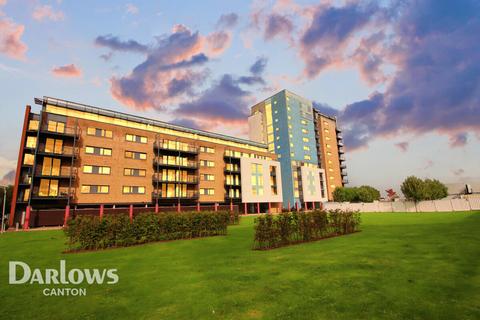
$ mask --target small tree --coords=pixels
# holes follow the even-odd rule
[[[356,189],[357,196],[357,200],[360,202],[372,202],[380,199],[380,192],[376,189],[372,187],[367,185],[364,185]]]
[[[425,199],[426,191],[426,185],[424,181],[414,176],[408,176],[404,181],[401,186],[401,190],[407,200],[413,201],[417,202]]]
[[[336,187],[333,193],[333,197],[335,202],[352,202],[356,200],[356,193],[355,188],[343,187]]]
[[[435,179],[425,179],[424,184],[425,182],[425,199],[431,200],[435,200],[444,198],[448,196],[448,188],[442,183],[439,180]]]

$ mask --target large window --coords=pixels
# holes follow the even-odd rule
[[[145,194],[145,187],[143,186],[123,186],[123,193],[126,194]]]
[[[132,134],[126,134],[126,141],[131,142],[142,143],[146,144],[148,141],[147,137],[143,136],[136,135]]]
[[[84,165],[83,170],[84,173],[90,174],[109,175],[111,172],[111,168],[107,166],[102,166],[88,165]]]
[[[124,175],[127,176],[141,177],[145,177],[146,175],[146,171],[147,170],[143,169],[125,168],[124,171]]]
[[[99,128],[89,127],[87,129],[87,135],[100,137],[111,138],[113,137],[113,135],[112,131]]]
[[[227,175],[226,176],[226,184],[228,185],[239,186],[240,184],[240,182],[239,175],[233,175],[229,174]]]
[[[251,166],[251,176],[252,194],[256,196],[263,196],[264,192],[263,185],[264,185],[263,180],[263,168],[262,164],[252,163]]]
[[[133,159],[138,160],[145,160],[147,159],[147,155],[146,153],[131,151],[125,151],[125,158]]]
[[[43,158],[42,175],[53,176],[59,176],[60,174],[61,160],[48,157]]]
[[[32,154],[26,154],[25,153],[24,158],[23,164],[26,165],[33,165],[34,163],[34,155]]]
[[[65,123],[51,120],[49,120],[48,123],[48,131],[52,132],[63,133],[65,132]]]
[[[47,138],[46,141],[45,147],[45,151],[46,153],[50,153],[61,154],[63,149],[63,140],[59,139],[57,139]]]
[[[40,181],[40,186],[38,196],[44,197],[53,196],[58,196],[58,180],[42,179]]]
[[[24,145],[28,148],[36,148],[36,146],[37,138],[34,136],[28,136],[26,141],[26,145]]]
[[[29,121],[28,130],[30,130],[34,131],[38,130],[39,126],[39,120],[35,120],[33,119]]]
[[[270,181],[271,191],[272,195],[277,195],[278,193],[277,183],[276,174],[276,167],[274,166],[270,166]]]
[[[85,151],[86,154],[91,154],[105,156],[111,156],[112,154],[112,150],[113,149],[100,147],[86,146]]]
[[[81,193],[88,194],[108,194],[109,192],[109,186],[107,185],[82,185],[81,188]]]

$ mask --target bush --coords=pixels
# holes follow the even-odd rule
[[[445,198],[448,194],[448,190],[446,186],[438,180],[434,179],[427,179],[423,180],[418,178],[414,176],[410,176],[405,179],[401,186],[401,190],[407,200],[414,201],[431,200],[435,200]]]
[[[255,224],[254,249],[270,249],[296,243],[316,240],[331,236],[352,233],[358,230],[360,222],[360,214],[357,212],[336,210],[328,212],[320,210],[316,210],[309,212],[288,212],[282,213],[276,216],[270,215],[266,215],[260,216],[255,219]]]
[[[67,226],[64,230],[67,236],[70,249],[84,249],[86,250],[128,246],[156,241],[194,238],[218,235],[225,235],[227,231],[227,226],[232,220],[232,216],[230,212],[222,211],[217,212],[201,212],[167,213],[156,214],[152,213],[147,213],[136,215],[131,223],[129,216],[125,214],[106,215],[101,219],[97,216],[78,216],[74,219],[68,221]]]
[[[372,202],[380,199],[380,192],[376,189],[370,186],[365,185],[360,187],[338,187],[334,189],[333,195],[334,201],[339,202]]]

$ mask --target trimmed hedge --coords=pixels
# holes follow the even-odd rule
[[[360,215],[358,212],[337,210],[329,211],[315,210],[308,212],[287,212],[274,216],[269,214],[257,217],[255,220],[255,227],[254,249],[264,250],[284,246],[291,244],[311,241],[333,236],[357,232],[360,224]]]
[[[97,216],[78,216],[74,219],[70,219],[64,231],[68,238],[68,243],[71,250],[89,250],[113,247],[121,247],[157,241],[195,238],[227,234],[227,224],[238,222],[238,218],[226,211],[210,212],[202,212],[164,213],[157,214],[153,213],[147,213],[136,215],[131,222],[127,214],[106,215],[101,219]]]

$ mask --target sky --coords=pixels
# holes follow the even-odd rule
[[[33,104],[34,97],[51,96],[239,137],[248,137],[247,119],[249,107],[283,89],[287,89],[313,101],[320,111],[337,117],[344,134],[348,176],[351,186],[369,184],[381,190],[392,188],[398,191],[400,183],[409,175],[439,179],[445,183],[480,181],[480,12],[480,0],[342,0],[308,1],[299,0],[251,1],[240,0],[218,1],[170,1],[134,1],[0,0],[0,130],[0,184],[9,183],[14,176],[25,104]]]

